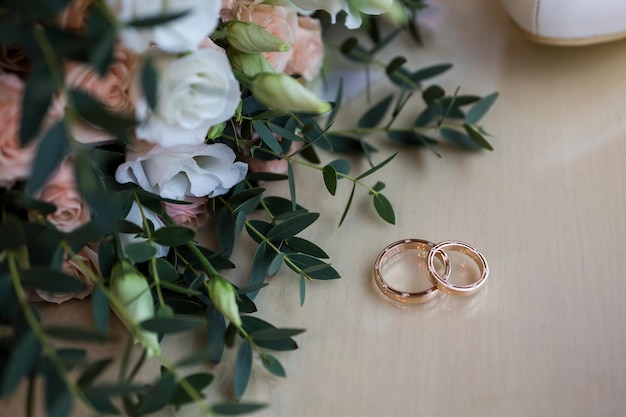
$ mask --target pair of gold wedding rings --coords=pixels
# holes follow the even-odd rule
[[[476,294],[485,283],[489,274],[489,269],[485,258],[478,250],[466,243],[453,240],[444,241],[436,244],[427,240],[417,239],[404,239],[393,243],[384,248],[377,258],[374,267],[374,279],[379,289],[388,297],[398,302],[414,304],[422,303],[432,300],[441,292],[453,295],[466,296]],[[433,286],[424,291],[416,292],[402,291],[391,286],[384,278],[383,269],[390,260],[406,250],[417,250],[427,252],[426,269],[426,275]],[[468,285],[456,285],[450,282],[451,268],[450,260],[446,251],[455,251],[464,254],[476,263],[479,269],[479,278]],[[442,263],[444,271],[440,274],[435,265],[435,258]]]

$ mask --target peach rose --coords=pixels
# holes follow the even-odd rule
[[[297,38],[298,24],[298,18],[295,9],[290,7],[265,4],[256,4],[245,1],[237,1],[231,10],[226,20],[236,20],[252,22],[263,27],[270,33],[279,38],[292,47],[295,43]],[[274,68],[278,72],[283,72],[294,51],[291,49],[286,52],[270,52],[264,53],[265,58]]]
[[[76,185],[74,170],[70,162],[66,160],[60,166],[44,187],[39,191],[38,196],[39,199],[50,203],[56,206],[57,210],[53,213],[47,215],[46,219],[58,229],[63,232],[68,233],[76,229],[89,221],[90,217],[90,211],[88,207],[81,197]]]
[[[256,158],[252,158],[247,161],[250,172],[260,172],[278,174],[286,174],[288,170],[288,163],[286,159],[281,159],[263,160]],[[292,142],[292,143],[287,154],[291,154],[300,148],[302,144],[298,142]],[[281,138],[276,137],[280,142]]]
[[[187,196],[183,199],[191,204],[178,204],[167,202],[163,202],[164,208],[166,212],[176,224],[196,230],[206,224],[209,218],[208,207],[207,209],[208,198],[202,197]]]
[[[286,66],[285,71],[288,74],[298,74],[308,81],[310,81],[317,76],[322,66],[324,53],[324,47],[322,42],[321,29],[321,25],[319,20],[305,16],[298,16],[298,23],[297,38],[293,48],[293,52],[291,57]]]
[[[36,147],[34,140],[25,147],[21,147],[19,141],[19,127],[21,116],[21,104],[24,85],[22,81],[15,75],[11,74],[2,74],[0,77],[0,119],[2,122],[2,129],[0,129],[0,187],[7,187],[11,185],[16,181],[26,178],[29,174]]]
[[[58,15],[57,22],[62,28],[79,31],[85,28],[89,9],[93,3],[93,0],[74,0]]]
[[[93,289],[93,284],[89,274],[94,274],[98,277],[101,277],[97,252],[88,246],[86,246],[72,258],[67,257],[63,260],[62,269],[66,274],[74,276],[85,283],[85,288],[77,293],[50,293],[38,290],[28,290],[27,297],[31,302],[44,301],[60,304],[73,298],[83,299],[92,293]]]

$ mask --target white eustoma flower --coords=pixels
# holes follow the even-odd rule
[[[133,202],[130,210],[125,219],[126,220],[144,229],[143,216],[147,219],[151,221],[154,226],[154,230],[157,230],[165,226],[164,222],[153,212],[144,207],[140,207],[136,202]],[[144,242],[148,239],[142,237],[138,237],[133,234],[121,233],[119,235],[120,242],[122,246],[122,250],[125,251],[126,246],[132,243],[139,243]],[[152,242],[152,246],[155,247],[156,251],[155,257],[166,257],[169,251],[169,247],[160,245]]]
[[[243,180],[247,173],[247,165],[243,162],[235,162],[235,153],[226,144],[217,143],[208,145],[204,144],[173,147],[165,149],[155,146],[146,151],[128,152],[126,158],[126,162],[120,165],[116,172],[116,180],[121,183],[135,183],[145,190],[152,192],[166,198],[182,200],[189,195],[197,197],[213,197],[227,193],[234,186]]]
[[[345,26],[350,29],[355,29],[361,26],[362,22],[361,13],[371,15],[379,15],[388,11],[392,4],[393,0],[286,0],[291,2],[298,11],[303,14],[310,14],[318,10],[326,10],[330,15],[333,23],[335,23],[336,15],[343,10],[346,13]]]
[[[137,28],[126,26],[121,30],[121,38],[128,47],[138,52],[143,52],[154,44],[162,50],[170,52],[179,52],[196,49],[201,40],[213,33],[219,23],[219,14],[221,7],[221,0],[105,0],[108,6],[122,23],[175,13],[188,12],[184,16],[157,26]]]
[[[217,49],[201,49],[167,63],[160,71],[157,108],[155,112],[150,111],[145,100],[140,100],[136,107],[136,115],[140,123],[136,129],[137,137],[148,142],[158,144],[164,147],[183,145],[201,144],[205,141],[207,133],[211,127],[226,121],[234,115],[240,100],[240,86],[233,74],[232,68],[225,53]]]

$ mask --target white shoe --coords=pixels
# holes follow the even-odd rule
[[[622,0],[500,0],[514,22],[530,40],[545,44],[571,46],[586,45],[604,42],[626,38],[626,1]]]

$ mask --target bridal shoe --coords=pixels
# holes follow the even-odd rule
[[[504,7],[515,24],[530,40],[540,43],[555,45],[574,46],[593,44],[626,38],[626,1],[621,0],[500,0]]]

